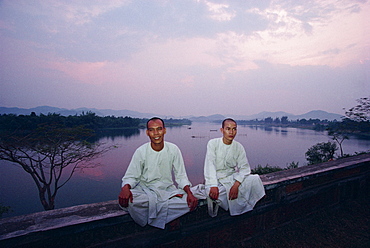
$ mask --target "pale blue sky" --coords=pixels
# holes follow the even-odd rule
[[[159,0],[144,1],[108,0],[103,1],[1,0],[0,5],[0,77],[1,83],[0,106],[29,108],[44,105],[66,108],[87,107],[105,109],[122,109],[176,116],[221,114],[248,115],[264,111],[283,111],[295,114],[300,114],[319,109],[344,115],[343,107],[347,109],[357,104],[355,99],[370,96],[370,21],[370,3],[365,0],[315,0],[311,1],[283,0],[220,1],[188,0],[165,1]]]

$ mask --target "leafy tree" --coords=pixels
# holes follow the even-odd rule
[[[100,143],[90,143],[86,140],[94,133],[91,130],[80,127],[67,128],[56,124],[41,126],[34,130],[18,131],[12,132],[9,136],[8,132],[2,132],[0,136],[0,159],[6,160],[18,164],[23,168],[25,172],[29,173],[36,185],[39,193],[39,198],[44,209],[51,210],[55,208],[55,200],[58,190],[68,182],[76,170],[79,169],[97,166],[94,164],[89,164],[90,161],[106,152],[111,147],[107,147]]]
[[[357,100],[359,104],[354,107],[350,108],[345,114],[347,118],[344,118],[342,122],[336,122],[329,125],[327,129],[328,131],[328,135],[332,136],[332,139],[336,141],[339,146],[340,150],[340,156],[342,157],[344,156],[342,143],[347,139],[349,139],[349,134],[360,133],[364,133],[369,132],[370,122],[370,98],[361,98]]]
[[[94,130],[108,129],[133,128],[138,128],[140,123],[140,119],[136,118],[127,117],[119,117],[109,116],[101,117],[92,112],[82,113],[81,115],[67,116],[62,116],[59,114],[47,114],[49,115],[40,114],[38,117],[33,111],[30,115],[20,115],[8,114],[0,115],[0,129],[3,130],[35,130],[38,126],[46,123],[51,124],[51,123],[58,124],[68,127],[85,126],[83,127],[88,128]]]
[[[297,120],[297,124],[298,123],[302,125],[307,125],[308,123],[308,121],[304,118],[302,119]]]
[[[337,149],[338,149],[336,143],[334,143],[329,141],[327,142],[317,143],[317,144],[308,149],[309,150],[305,153],[307,161],[310,163],[308,164],[313,164],[325,162],[334,159],[334,155]]]
[[[279,171],[282,171],[283,169],[279,167],[275,166],[271,166],[268,164],[265,166],[257,165],[257,167],[251,170],[251,173],[254,174],[260,174],[258,175],[266,174]]]
[[[354,107],[350,108],[349,110],[345,112],[346,117],[349,119],[356,121],[369,121],[370,119],[370,98],[366,97],[365,98],[361,98],[357,100],[358,103],[359,104]]]
[[[282,116],[281,121],[282,124],[288,124],[289,120],[288,122],[288,117],[286,116]]]
[[[268,117],[264,119],[264,122],[267,123],[272,123],[273,122],[273,118],[272,117]]]
[[[296,162],[292,161],[289,165],[288,164],[286,168],[287,170],[297,168],[299,167],[299,162]]]
[[[271,166],[268,164],[265,165],[267,166],[261,166],[259,163],[256,168],[252,169],[251,172],[253,174],[259,174],[259,175],[272,173],[274,172],[286,170],[297,168],[299,167],[299,162],[295,162],[293,161],[285,168],[281,168],[277,166]]]
[[[276,117],[274,120],[275,125],[276,124],[280,124],[281,122],[279,117]]]

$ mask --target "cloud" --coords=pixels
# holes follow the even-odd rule
[[[39,19],[41,22],[40,16],[49,20],[53,20],[53,22],[47,24],[51,26],[62,23],[67,23],[75,25],[84,25],[91,22],[96,18],[108,12],[126,5],[131,1],[125,0],[114,0],[106,1],[92,0],[72,1],[68,2],[62,1],[38,1],[18,0],[14,1],[8,0],[4,0],[3,4],[12,9],[18,12],[23,13],[30,18]]]
[[[0,3],[0,23],[1,59],[0,78],[6,91],[1,93],[1,104],[13,106],[57,104],[61,107],[86,106],[109,108],[120,106],[146,112],[191,114],[228,113],[237,112],[241,114],[272,109],[299,112],[312,106],[318,109],[341,109],[343,102],[359,98],[368,89],[369,45],[370,25],[368,21],[370,6],[367,1],[334,1],[255,0],[245,1],[234,0],[144,1],[47,1],[5,0]],[[230,109],[230,100],[234,105]]]
[[[332,49],[342,50],[355,40],[360,43],[362,47],[366,46],[365,40],[362,36],[363,30],[369,29],[369,25],[364,22],[364,17],[369,11],[369,7],[365,6],[367,10],[359,14],[352,14],[347,11],[348,2],[338,6],[338,2],[333,8],[334,1],[331,5],[326,0],[324,7],[319,0],[315,8],[307,8],[314,13],[304,15],[306,10],[303,6],[281,6],[278,1],[273,1],[269,8],[259,13],[266,16],[270,23],[269,28],[263,31],[259,31],[255,32],[256,37],[260,37],[261,45],[255,44],[255,47],[258,51],[264,49],[271,57],[271,62],[276,63],[285,63],[293,65],[308,65],[306,64],[319,65],[342,66],[354,61],[359,60],[354,56],[362,56],[361,52],[348,49],[346,55],[342,54],[336,58],[321,56],[323,52]],[[359,23],[356,27],[350,27],[351,23]],[[295,16],[306,16],[303,21]],[[322,50],[318,54],[316,50]],[[344,30],[339,33],[338,30]],[[335,44],[335,48],[331,47]]]
[[[236,14],[235,11],[229,10],[229,5],[227,4],[218,4],[207,1],[205,1],[206,4],[211,14],[209,15],[211,19],[213,19],[219,21],[228,21],[234,18]]]

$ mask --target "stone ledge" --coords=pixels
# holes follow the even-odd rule
[[[298,168],[281,171],[276,172],[263,175],[260,176],[264,186],[266,190],[272,189],[278,187],[279,187],[283,184],[290,183],[293,181],[302,181],[312,177],[313,176],[318,176],[323,175],[331,171],[341,169],[348,170],[355,166],[359,164],[366,163],[370,162],[370,154],[365,154],[327,162],[313,165],[298,167]]]
[[[87,204],[58,209],[30,214],[1,219],[0,222],[0,240],[6,239],[29,234],[34,232],[45,231],[89,222],[116,217],[124,217],[124,221],[132,221],[128,214],[128,213],[120,209],[116,200],[110,201],[91,204]]]

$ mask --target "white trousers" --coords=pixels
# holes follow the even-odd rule
[[[187,203],[187,194],[184,192],[182,197],[174,197],[161,201],[154,195],[152,191],[151,191],[146,188],[137,187],[131,190],[133,197],[133,203],[129,202],[129,206],[123,209],[129,212],[130,215],[135,222],[141,226],[145,226],[147,224],[159,228],[164,229],[166,224],[179,217],[189,212],[190,210]]]
[[[210,188],[207,187],[206,191],[208,207],[208,212],[211,217],[217,216],[218,211],[218,207],[222,207],[225,211],[230,210],[230,215],[234,216],[239,215],[252,210],[257,202],[265,195],[264,187],[259,175],[250,174],[243,181],[239,187],[238,198],[233,200],[229,200],[229,193],[234,181],[231,177],[219,183],[218,187],[219,189],[219,198],[215,201],[209,198],[209,194]]]

